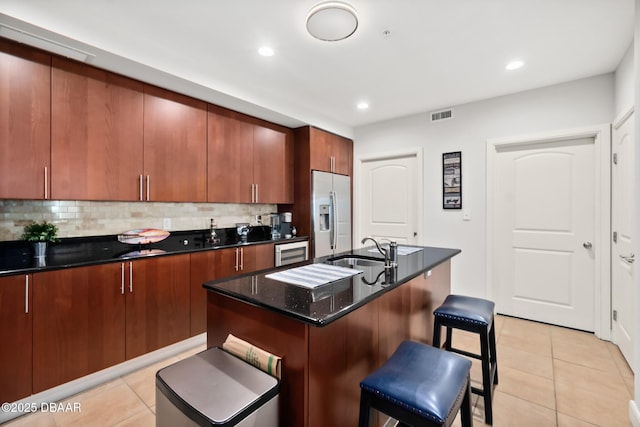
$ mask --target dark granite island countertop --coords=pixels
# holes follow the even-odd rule
[[[374,266],[355,265],[362,273],[312,289],[266,278],[271,273],[310,264],[328,262],[326,257],[303,263],[225,280],[206,282],[207,296],[207,347],[221,346],[230,333],[282,358],[282,372],[279,401],[280,425],[302,427],[357,426],[361,380],[388,359],[402,341],[408,339],[430,344],[433,336],[433,310],[439,306],[450,292],[450,268],[453,257],[461,251],[455,249],[421,247],[418,252],[398,257],[398,267],[386,275],[382,265]],[[350,254],[381,257],[379,253],[364,248],[340,254]]]
[[[461,252],[457,249],[409,246],[404,247],[421,248],[415,253],[398,256],[398,267],[386,271],[382,264],[373,266],[356,265],[352,268],[363,272],[350,277],[313,288],[304,287],[268,278],[266,275],[276,271],[281,271],[311,263],[343,264],[327,260],[331,258],[352,255],[382,258],[381,253],[370,251],[371,247],[344,252],[333,256],[318,258],[309,262],[286,266],[274,270],[238,277],[206,282],[203,286],[207,289],[315,326],[323,326],[345,315],[372,300],[430,270]]]

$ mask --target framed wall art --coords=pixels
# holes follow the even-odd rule
[[[461,163],[461,152],[457,152],[443,153],[443,209],[462,209],[462,186]]]

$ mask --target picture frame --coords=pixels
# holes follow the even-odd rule
[[[442,159],[443,189],[443,209],[462,209],[462,175],[461,170],[462,160],[461,151],[444,153],[443,152]]]

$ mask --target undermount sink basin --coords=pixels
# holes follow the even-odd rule
[[[363,266],[367,267],[384,266],[385,262],[384,259],[366,256],[350,255],[341,256],[330,258],[327,261],[335,265],[350,266]]]

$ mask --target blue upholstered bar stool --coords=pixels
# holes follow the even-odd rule
[[[457,295],[449,295],[441,306],[434,311],[434,325],[433,346],[441,348],[441,328],[446,327],[446,341],[444,345],[446,350],[457,353],[480,360],[482,365],[483,385],[482,389],[471,386],[472,392],[484,397],[485,423],[491,425],[493,421],[492,401],[493,391],[493,386],[498,383],[498,377],[494,320],[494,303],[483,299]],[[479,334],[481,351],[479,355],[452,347],[452,329],[459,329]]]
[[[471,362],[464,358],[427,345],[411,341],[403,341],[389,359],[378,369],[361,381],[361,395],[359,419],[359,427],[369,427],[371,409],[375,409],[401,422],[401,425],[439,427],[451,425],[459,410],[463,427],[472,427],[470,376]]]

